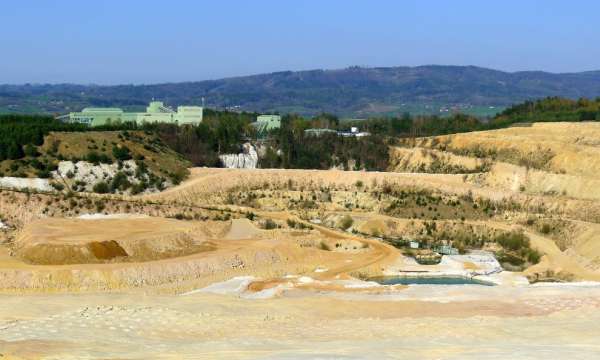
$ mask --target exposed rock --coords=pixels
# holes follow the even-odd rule
[[[33,189],[41,191],[52,191],[53,189],[48,179],[34,178],[28,178],[6,177],[0,177],[0,187],[10,188],[17,189],[27,189],[25,188]]]
[[[249,143],[242,144],[242,152],[238,154],[230,154],[220,155],[219,157],[224,167],[229,168],[237,168],[256,169],[258,162],[258,155],[253,145]]]
[[[111,164],[102,164],[95,165],[85,161],[80,161],[76,163],[69,161],[61,161],[56,171],[52,172],[53,177],[59,181],[66,181],[76,191],[93,191],[93,186],[102,181],[109,183],[119,172],[123,173],[127,177],[127,181],[132,184],[137,184],[144,180],[148,182],[149,178],[147,174],[136,174],[138,168],[137,163],[133,160],[127,160],[119,164],[118,162]],[[172,185],[169,181],[164,181],[163,186],[168,187]],[[155,189],[147,189],[146,192],[151,192]]]
[[[63,161],[59,162],[58,169],[52,173],[55,179],[61,179],[70,180],[73,182],[79,182],[84,183],[85,191],[91,191],[94,185],[101,181],[109,182],[119,171],[123,171],[127,176],[129,181],[133,183],[138,183],[134,176],[137,166],[134,160],[123,161],[121,170],[118,163],[108,164],[101,164],[95,165],[89,162],[81,161],[75,163],[71,161]]]

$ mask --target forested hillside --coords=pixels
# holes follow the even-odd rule
[[[501,128],[518,123],[557,121],[600,121],[600,99],[591,100],[584,98],[573,100],[562,98],[551,97],[533,101],[528,101],[508,108],[494,118],[484,120],[467,114],[454,114],[450,116],[413,116],[409,114],[393,117],[373,117],[366,120],[342,121],[335,115],[323,113],[311,117],[289,114],[283,116],[281,128],[271,131],[265,142],[268,146],[260,161],[261,167],[288,168],[325,169],[336,167],[375,170],[383,170],[387,167],[388,155],[387,147],[399,138],[440,135]],[[178,126],[171,124],[148,124],[140,127],[133,124],[116,124],[111,126],[90,128],[80,124],[64,124],[48,116],[22,115],[0,115],[0,161],[5,160],[4,173],[21,173],[22,168],[13,164],[31,165],[27,160],[36,158],[38,150],[50,132],[69,132],[142,130],[149,134],[154,134],[162,143],[183,156],[194,166],[220,167],[219,155],[238,152],[243,141],[256,141],[255,129],[251,124],[256,118],[257,113],[218,111],[207,109],[203,123],[196,126]],[[352,125],[372,134],[364,138],[344,137],[331,133],[320,136],[306,135],[305,130],[311,128],[328,128],[334,130],[348,130]],[[34,161],[28,174],[45,174],[55,166],[55,158],[48,162]],[[51,155],[59,160],[59,156],[50,151]],[[108,146],[106,155],[112,157]],[[88,157],[83,151],[79,157]],[[355,165],[349,165],[348,160],[352,160]]]
[[[499,109],[522,101],[551,96],[559,96],[574,99],[581,97],[595,98],[600,95],[600,71],[558,74],[535,71],[511,73],[471,66],[421,66],[413,67],[362,68],[354,67],[338,70],[290,71],[206,81],[149,85],[90,86],[66,84],[56,85],[0,85],[0,112],[59,113],[79,110],[86,106],[114,106],[135,110],[142,110],[152,98],[161,99],[170,105],[191,104],[200,104],[204,97],[208,108],[234,108],[240,110],[262,112],[278,111],[282,113],[297,113],[310,116],[323,112],[333,113],[341,117],[367,117],[375,115],[396,115],[408,112],[415,114],[450,114],[454,112],[462,112],[477,115],[494,115]]]

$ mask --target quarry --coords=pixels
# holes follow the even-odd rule
[[[376,350],[385,358],[430,359],[495,359],[499,353],[510,353],[512,358],[537,358],[541,352],[555,358],[594,358],[598,353],[600,290],[600,209],[597,174],[600,169],[600,123],[535,123],[529,126],[409,139],[391,145],[388,171],[355,171],[257,168],[258,154],[251,144],[244,145],[242,154],[223,155],[228,168],[193,167],[184,181],[171,181],[149,191],[86,192],[106,172],[110,178],[127,165],[132,172],[128,181],[135,184],[140,158],[99,165],[65,160],[58,165],[54,179],[63,175],[68,186],[84,180],[88,189],[68,191],[47,185],[10,186],[0,183],[0,357],[11,359],[50,358],[169,358],[367,358]],[[166,176],[187,163],[147,165]],[[141,152],[147,160],[154,152],[136,145],[135,133],[127,143],[133,155]]]

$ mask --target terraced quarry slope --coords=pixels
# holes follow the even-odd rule
[[[382,357],[479,359],[503,357],[536,358],[546,348],[557,358],[597,358],[597,314],[600,285],[583,281],[600,281],[600,202],[594,185],[600,136],[598,124],[555,124],[417,139],[391,150],[390,172],[194,168],[185,182],[161,192],[134,196],[119,194],[0,192],[0,354],[22,358],[139,358],[164,357],[247,358]],[[374,276],[406,274],[456,274],[493,280],[498,286],[380,285],[370,281]],[[466,255],[444,255],[439,264],[423,265],[416,262],[417,250],[408,248],[409,239],[433,246],[450,243]]]
[[[585,123],[535,123],[529,126],[517,126],[506,129],[459,134],[417,139],[414,145],[417,149],[442,151],[449,156],[458,155],[480,161],[492,162],[491,171],[482,177],[473,177],[471,181],[510,190],[533,194],[559,194],[582,199],[600,199],[598,171],[600,170],[600,123],[594,122]],[[460,166],[461,161],[451,157],[447,162]]]
[[[138,282],[160,287],[175,279],[173,290],[192,286],[191,279],[199,283],[244,272],[277,274],[290,269],[330,268],[338,261],[352,260],[352,265],[338,271],[324,272],[323,276],[368,274],[375,275],[390,271],[394,262],[403,261],[402,251],[389,245],[409,237],[436,244],[451,239],[460,239],[459,244],[466,249],[499,249],[495,238],[503,232],[522,230],[543,257],[536,266],[537,255],[527,251],[510,255],[520,257],[521,265],[515,268],[532,278],[560,275],[559,278],[589,280],[599,278],[600,256],[596,229],[600,219],[600,203],[568,181],[564,191],[537,191],[531,179],[532,173],[591,181],[596,162],[590,161],[586,170],[577,170],[597,152],[598,124],[563,124],[557,123],[432,138],[417,139],[411,147],[392,149],[397,161],[391,166],[402,173],[289,170],[192,169],[190,178],[180,185],[159,193],[136,196],[88,196],[79,193],[76,198],[64,198],[53,204],[50,195],[27,196],[26,206],[18,204],[26,198],[5,192],[1,197],[0,211],[14,216],[4,218],[16,228],[9,234],[6,253],[14,255],[7,268],[21,261],[31,280],[6,281],[7,287],[61,286],[53,280],[45,282],[36,278],[52,268],[36,268],[43,263],[59,266],[66,288],[74,288],[83,281],[80,269],[109,275],[96,276],[89,288],[126,287]],[[202,235],[208,228],[227,229],[235,218],[249,218],[253,224],[241,233],[262,228],[267,232],[250,232],[247,238]],[[75,216],[96,212],[140,213],[155,216],[149,219],[78,220],[70,219],[39,219],[49,216]],[[572,160],[578,167],[555,173],[563,161],[562,148],[574,158],[580,153],[585,160]],[[507,167],[524,172],[517,188],[494,180],[515,177],[513,173],[502,172]],[[540,157],[536,149],[541,149],[545,162],[522,160]],[[385,250],[389,255],[379,257],[377,249]],[[358,257],[342,259],[338,252]],[[384,239],[388,244],[381,248],[377,239]],[[119,276],[109,273],[117,268],[122,269]],[[357,261],[362,255],[373,260]],[[166,220],[164,216],[174,217],[179,220]]]

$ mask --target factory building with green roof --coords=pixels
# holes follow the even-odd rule
[[[187,124],[198,124],[202,122],[203,116],[203,108],[196,106],[179,106],[176,111],[159,101],[151,101],[145,112],[125,112],[119,108],[85,108],[80,112],[71,112],[70,114],[58,117],[58,119],[66,122],[86,124],[90,126],[99,126],[117,123],[134,122],[138,124],[151,123],[172,123],[180,125]]]
[[[281,115],[258,115],[256,122],[251,124],[256,128],[257,133],[260,137],[264,137],[270,130],[279,129],[281,126]]]

